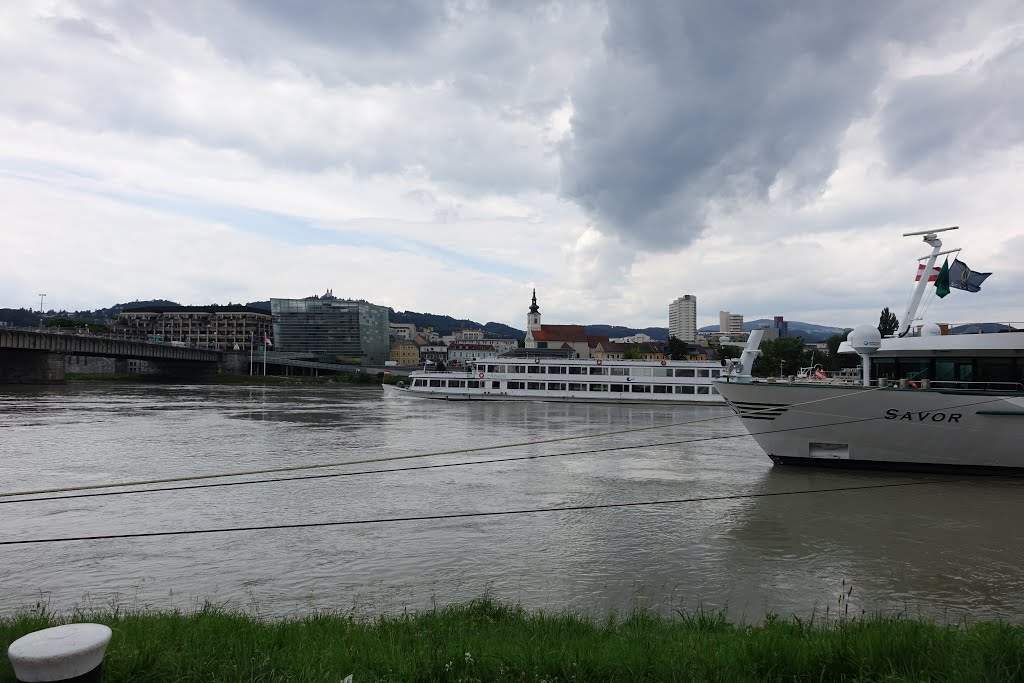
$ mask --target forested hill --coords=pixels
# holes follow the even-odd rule
[[[633,328],[601,324],[595,325],[586,325],[585,330],[588,335],[601,336],[607,336],[611,338],[627,337],[642,333],[647,335],[654,340],[664,341],[668,341],[668,328],[655,327],[643,328]]]
[[[456,319],[451,316],[427,313],[421,313],[409,311],[397,312],[389,308],[389,321],[393,323],[415,324],[419,328],[431,327],[437,333],[442,336],[449,335],[459,329],[483,329],[491,338],[510,338],[521,339],[525,337],[525,331],[514,328],[500,323],[490,322],[484,324],[466,319]]]

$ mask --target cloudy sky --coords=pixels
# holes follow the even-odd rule
[[[667,326],[667,304],[684,293],[697,295],[699,324],[716,323],[719,309],[841,326],[876,322],[882,305],[902,312],[924,246],[902,232],[960,224],[947,242],[975,270],[994,272],[979,293],[928,299],[927,320],[1024,320],[1024,9],[1019,2],[798,2],[426,0],[71,1],[0,3],[0,307],[37,307],[44,291],[47,308],[90,309],[134,299],[166,298],[189,304],[242,302],[325,292],[389,306],[523,326],[533,286],[546,322]]]

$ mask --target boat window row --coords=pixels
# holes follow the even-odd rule
[[[556,366],[534,365],[511,365],[489,364],[478,366],[482,370],[492,373],[566,375],[616,376],[653,377],[685,377],[716,378],[720,376],[722,370],[714,368],[631,367],[619,366],[612,367],[596,365],[592,366]]]
[[[872,379],[886,378],[891,380],[908,379],[913,380],[928,379],[938,382],[955,384],[960,388],[968,389],[1003,390],[1024,390],[1024,358],[1009,357],[1005,358],[994,357],[930,358],[884,358],[872,358]]]
[[[509,390],[546,391],[635,393],[708,395],[718,393],[712,385],[668,385],[622,384],[554,382],[507,381],[505,389]],[[413,387],[444,388],[464,388],[468,389],[487,388],[499,391],[501,382],[495,381],[425,379],[416,378],[413,382]]]

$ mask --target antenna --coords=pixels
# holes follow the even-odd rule
[[[952,226],[952,227],[930,230],[914,232],[904,233],[903,236],[907,236],[928,235],[948,231],[955,230],[959,229],[959,226]]]
[[[40,307],[39,312],[42,313],[43,311],[43,299],[47,296],[45,293],[41,293],[40,295],[39,293],[40,299]]]

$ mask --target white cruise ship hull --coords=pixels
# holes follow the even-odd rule
[[[457,401],[518,401],[652,405],[725,405],[725,400],[718,394],[683,396],[671,394],[644,394],[642,399],[633,394],[618,392],[571,392],[567,393],[542,391],[525,392],[513,390],[500,392],[466,389],[422,390],[386,384],[383,387],[385,397],[404,397],[418,399]]]
[[[716,388],[738,415],[748,431],[774,463],[885,469],[986,472],[1005,474],[1024,474],[1024,395],[950,390],[881,388],[820,384],[717,381]]]

